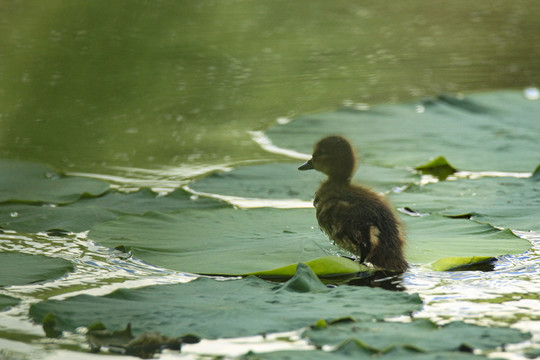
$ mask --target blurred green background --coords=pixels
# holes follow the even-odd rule
[[[238,0],[167,1],[121,0],[30,0],[26,1],[3,0],[0,6],[0,157],[44,161],[63,170],[115,174],[117,166],[156,169],[166,166],[204,166],[253,160],[262,161],[277,156],[263,152],[246,131],[266,129],[279,118],[338,108],[345,102],[373,104],[408,101],[445,92],[467,92],[506,88],[519,89],[540,83],[540,4],[537,0],[443,1],[404,0],[391,2],[338,0],[262,1]]]

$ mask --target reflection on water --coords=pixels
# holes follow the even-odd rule
[[[484,326],[511,326],[520,330],[530,332],[533,336],[531,343],[536,345],[540,340],[540,233],[526,232],[516,232],[516,234],[531,241],[532,247],[526,254],[508,255],[500,258],[492,272],[432,272],[420,267],[414,267],[405,275],[404,283],[409,291],[419,293],[425,303],[424,309],[414,316],[419,317],[426,317],[442,324],[457,320],[461,320]],[[515,353],[530,345],[525,344],[508,348],[509,353],[497,353],[497,357],[512,359],[523,359]]]
[[[11,286],[6,290],[9,294],[20,295],[30,295],[38,299],[51,297],[74,296],[79,291],[102,295],[116,289],[121,282],[121,287],[138,287],[156,283],[186,282],[192,280],[195,276],[164,269],[150,265],[133,258],[128,254],[106,248],[94,243],[86,237],[86,233],[74,234],[69,234],[65,236],[49,236],[43,233],[34,235],[22,235],[10,231],[0,234],[0,252],[18,252],[36,255],[44,255],[63,258],[75,264],[75,270],[62,278],[42,284],[30,285]]]
[[[0,62],[0,156],[46,161],[65,170],[117,174],[112,167],[155,168],[167,166],[233,163],[238,161],[274,159],[278,156],[263,151],[253,143],[248,132],[260,130],[295,115],[337,108],[344,104],[364,108],[370,104],[404,101],[435,94],[533,86],[540,82],[540,33],[535,0],[475,2],[461,0],[446,4],[407,0],[392,3],[336,1],[328,2],[310,0],[257,2],[247,0],[229,1],[115,1],[97,0],[90,2],[52,0],[38,4],[16,1],[4,2],[0,8],[0,45],[3,55]]]

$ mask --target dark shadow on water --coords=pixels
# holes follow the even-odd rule
[[[406,290],[403,283],[402,273],[397,272],[393,272],[382,270],[378,270],[374,272],[367,274],[359,273],[353,278],[345,282],[344,284],[354,286],[365,286],[377,288],[381,288],[386,290],[395,291],[402,291]]]

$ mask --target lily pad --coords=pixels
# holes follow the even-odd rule
[[[309,200],[313,199],[315,191],[326,176],[316,171],[308,173],[298,171],[299,163],[278,163],[241,167],[228,172],[215,173],[205,178],[195,181],[189,185],[194,191],[251,198],[274,199],[296,199]],[[366,165],[360,165],[352,180],[380,192],[387,192],[398,186],[410,184],[421,179],[418,175],[405,170]]]
[[[88,230],[94,225],[111,220],[126,214],[142,214],[148,211],[173,211],[186,208],[200,208],[225,207],[224,203],[214,199],[206,198],[191,199],[191,195],[181,188],[165,196],[161,196],[149,189],[141,189],[140,191],[129,193],[123,193],[115,190],[111,190],[99,197],[81,199],[74,203],[56,206],[46,205],[37,205],[18,203],[10,203],[0,204],[0,227],[21,232],[32,233],[54,229],[60,229],[70,232],[80,232]]]
[[[115,220],[97,225],[90,230],[89,237],[103,245],[112,248],[122,245],[132,249],[134,256],[152,264],[176,270],[204,274],[226,275],[269,274],[268,270],[282,268],[269,273],[284,275],[291,273],[290,265],[338,254],[338,250],[318,228],[313,209],[281,209],[267,208],[244,210],[230,208],[204,209],[190,209],[168,214],[150,212],[141,216],[125,216]],[[492,256],[525,252],[531,244],[508,231],[500,231],[490,226],[461,219],[455,219],[434,215],[423,217],[414,217],[402,215],[408,238],[406,253],[407,260],[414,263],[428,263],[443,257]],[[332,269],[339,273],[357,266],[340,263],[338,268],[330,268],[337,264],[326,261],[323,267],[314,268],[317,273],[328,275]]]
[[[327,320],[353,315],[357,320],[368,321],[406,314],[421,309],[422,303],[418,295],[364,287],[344,286],[329,288],[322,284],[307,266],[300,264],[296,275],[281,286],[253,277],[236,280],[221,281],[202,277],[185,284],[158,285],[137,289],[120,289],[106,296],[79,295],[63,300],[48,300],[33,305],[30,310],[30,317],[39,324],[48,313],[54,313],[58,328],[71,331],[81,326],[87,326],[96,321],[101,321],[109,329],[121,329],[131,322],[134,335],[149,331],[157,331],[167,336],[174,337],[190,332],[205,338],[236,337],[293,330],[307,326],[322,318]]]
[[[0,162],[0,173],[7,175],[0,177],[0,203],[6,202],[29,203],[39,204],[43,203],[58,204],[66,204],[74,202],[81,198],[100,196],[109,190],[109,184],[99,180],[80,177],[66,176],[58,173],[52,168],[43,164],[3,159]]]
[[[497,260],[495,257],[485,256],[472,256],[470,257],[450,257],[442,258],[427,265],[427,267],[437,271],[452,271],[475,270],[493,270],[493,263]]]
[[[487,350],[493,350],[500,346],[512,343],[519,343],[530,339],[531,335],[512,328],[483,327],[461,322],[454,322],[441,327],[426,319],[419,319],[408,323],[388,322],[357,322],[341,323],[322,328],[313,329],[305,331],[302,336],[308,338],[315,346],[336,345],[352,339],[359,340],[371,348],[382,351],[394,347],[409,349],[414,349],[422,353],[459,352],[460,348]]]
[[[532,178],[490,177],[484,177],[477,179],[461,179],[426,185],[421,187],[411,188],[399,194],[392,194],[391,197],[394,204],[411,208],[422,213],[435,213],[447,216],[456,216],[466,217],[476,221],[488,223],[494,226],[517,230],[528,231],[526,230],[540,231],[540,189],[537,182]]]
[[[438,180],[445,180],[449,175],[453,174],[458,170],[451,166],[448,162],[443,156],[439,156],[426,164],[416,167],[415,169],[422,172],[424,174],[430,174],[440,179]]]
[[[73,264],[66,260],[59,258],[55,258],[39,255],[32,255],[20,253],[8,253],[4,252],[0,254],[0,287],[6,286],[30,284],[59,278],[74,269]]]
[[[328,351],[317,350],[305,351],[279,351],[268,353],[249,353],[241,357],[242,360],[318,360],[361,359],[370,360],[375,359],[390,359],[394,360],[399,359],[408,360],[412,359],[427,360],[440,360],[444,359],[461,360],[475,360],[488,359],[486,357],[465,352],[445,352],[423,353],[412,348],[394,347],[383,349],[376,349],[370,347],[358,340],[352,339],[339,344],[335,349]]]
[[[312,209],[297,209],[281,210],[269,208],[246,210],[238,210],[231,208],[201,210],[191,209],[169,214],[150,212],[141,216],[127,216],[93,227],[88,236],[103,245],[112,248],[122,245],[132,249],[134,255],[150,263],[170,269],[205,274],[244,274],[273,269],[294,263],[303,262],[328,255],[335,254],[336,250],[319,230]]]
[[[34,233],[48,231],[53,229],[62,230],[69,232],[81,232],[87,230],[93,225],[103,222],[115,219],[118,215],[106,209],[95,207],[83,207],[59,206],[41,205],[19,204],[8,203],[6,204],[0,204],[0,228],[7,229],[27,233]]]
[[[470,95],[465,98],[442,96],[408,104],[380,105],[366,111],[360,111],[348,108],[326,113],[301,116],[286,124],[274,126],[265,133],[276,146],[310,154],[314,143],[326,135],[339,133],[349,138],[356,147],[364,163],[388,167],[414,167],[427,162],[435,156],[441,155],[459,169],[481,171],[528,171],[538,164],[538,159],[529,154],[540,154],[540,144],[537,140],[537,135],[540,131],[540,124],[537,120],[537,115],[540,111],[540,102],[525,99],[520,92],[507,91]]]
[[[350,260],[346,258],[338,256],[328,256],[307,261],[304,263],[310,267],[313,272],[319,276],[326,276],[330,275],[335,276],[371,271],[371,269],[366,266]],[[254,275],[269,278],[274,277],[293,276],[296,270],[296,264],[291,264],[286,266],[271,270],[255,272],[245,275]]]
[[[451,262],[456,266],[460,265],[462,257],[490,257],[508,254],[522,253],[530,249],[530,242],[518,237],[508,230],[498,230],[487,224],[482,224],[464,219],[453,219],[436,215],[430,215],[421,217],[405,216],[401,217],[404,222],[408,240],[405,253],[407,261],[415,263],[427,263],[435,261],[441,258],[452,257],[458,257],[453,261],[447,259],[447,268],[452,268]]]

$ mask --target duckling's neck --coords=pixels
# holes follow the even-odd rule
[[[325,183],[329,185],[334,185],[334,186],[338,185],[341,186],[346,185],[350,185],[351,179],[351,177],[335,176],[328,176],[328,177]]]

